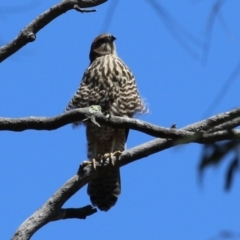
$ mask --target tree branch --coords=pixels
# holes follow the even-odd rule
[[[59,3],[53,6],[33,20],[28,26],[26,26],[14,40],[4,46],[0,47],[0,63],[13,54],[30,42],[33,42],[36,38],[36,33],[39,31],[53,20],[62,14],[70,10],[74,9],[83,13],[84,12],[91,12],[94,10],[83,10],[83,8],[87,8],[94,7],[98,5],[102,4],[108,0],[64,0]]]
[[[73,219],[71,218],[80,219],[86,219],[86,217],[91,215],[97,212],[97,209],[91,206],[92,205],[87,205],[87,206],[80,208],[74,208],[60,209],[54,219],[52,219],[52,221],[56,220]]]
[[[11,240],[17,240],[22,239],[26,240],[30,239],[33,234],[39,229],[43,226],[52,221],[57,221],[55,220],[63,219],[63,209],[61,209],[64,203],[80,189],[91,179],[97,175],[96,171],[95,171],[90,168],[86,168],[84,172],[80,175],[79,174],[75,175],[64,184],[46,203],[25,221],[21,225],[15,233]],[[93,214],[96,210],[95,208],[91,211],[87,208],[88,212],[85,216]],[[91,174],[87,173],[91,171]]]
[[[232,120],[230,120],[211,129],[207,132],[214,132],[223,130],[232,129],[239,126],[240,124],[240,117],[238,117]]]
[[[17,131],[21,131],[33,129],[36,130],[54,130],[61,127],[74,122],[84,121],[91,121],[116,128],[126,128],[136,130],[155,137],[172,139],[177,140],[184,138],[189,138],[193,141],[198,141],[196,140],[203,136],[204,131],[214,132],[213,129],[216,129],[217,131],[225,129],[229,130],[231,126],[235,127],[240,125],[240,108],[238,108],[228,112],[219,114],[212,117],[203,121],[187,126],[179,130],[172,128],[165,128],[136,119],[129,118],[125,118],[113,116],[108,117],[104,116],[101,112],[97,111],[93,112],[91,108],[87,108],[77,109],[58,115],[54,117],[36,117],[20,118],[16,119],[12,118],[0,118],[0,130]]]
[[[97,172],[93,167],[92,162],[83,162],[79,169],[77,174],[75,175],[60,188],[47,202],[23,223],[16,232],[13,237],[12,240],[21,239],[28,239],[40,228],[50,222],[62,219],[74,218],[83,219],[97,211],[96,209],[89,206],[83,208],[71,209],[62,209],[63,204],[86,184],[100,174],[105,174],[110,171],[115,167],[121,167],[148,156],[174,146],[191,142],[201,143],[207,143],[230,139],[236,138],[240,139],[240,131],[234,130],[225,130],[212,133],[196,133],[194,137],[185,136],[180,138],[176,141],[167,139],[156,139],[122,152],[120,156],[112,156],[111,159],[115,163],[113,167],[110,163],[110,158],[105,159],[104,163],[96,162]],[[107,124],[109,123],[114,125],[128,124],[128,119],[124,118],[116,118],[114,117],[106,120],[106,117],[99,113],[94,113],[95,118]],[[75,118],[77,114],[77,119],[73,119],[74,121],[82,119],[85,117],[86,108],[72,111],[66,114],[60,115],[63,116],[73,115]],[[221,125],[222,120],[218,117],[225,114],[215,115],[216,121],[213,122],[208,120],[202,121],[203,128],[210,129],[206,124],[210,122],[211,125],[216,125],[218,121]],[[187,134],[189,130],[201,128],[200,123],[199,122],[183,128]],[[141,122],[138,127],[144,125]],[[227,116],[231,115],[233,111],[230,115],[228,111]],[[213,120],[214,116],[210,119]],[[56,116],[55,119],[59,119]],[[134,123],[138,124],[138,121]]]
[[[218,114],[212,117],[205,120],[201,121],[197,124],[191,125],[185,127],[184,130],[188,129],[188,131],[198,132],[199,131],[207,131],[221,124],[224,124],[230,122],[234,119],[238,117],[240,117],[240,108],[237,108],[230,111],[223,113]],[[223,130],[223,128],[220,129]]]

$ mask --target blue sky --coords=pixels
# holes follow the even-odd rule
[[[110,1],[98,7],[96,13],[82,14],[73,10],[57,18],[38,33],[36,41],[27,45],[0,65],[0,113],[2,117],[53,116],[62,113],[78,86],[84,71],[89,63],[88,55],[91,42],[101,32],[110,32],[118,38],[116,42],[118,54],[131,69],[135,75],[139,91],[150,107],[151,113],[140,117],[140,119],[169,128],[174,122],[180,128],[210,116],[239,106],[239,76],[234,80],[217,105],[206,113],[209,107],[239,62],[240,44],[239,21],[239,12],[240,4],[238,0],[226,1],[213,25],[208,54],[204,56],[203,45],[206,38],[206,29],[212,6],[215,1],[194,0],[182,1],[169,0],[160,2],[174,20],[170,24],[154,11],[147,1],[119,1],[110,23],[106,24],[106,17],[112,9]],[[206,240],[224,230],[239,232],[239,191],[240,177],[236,176],[231,191],[226,193],[223,189],[225,172],[228,162],[224,161],[220,166],[210,168],[206,171],[202,183],[199,182],[197,170],[202,146],[195,144],[190,144],[185,146],[177,147],[158,153],[129,165],[121,169],[122,193],[115,207],[106,213],[100,212],[84,220],[68,220],[53,222],[42,228],[33,236],[34,240],[49,239],[163,239]],[[73,129],[69,125],[54,131],[1,132],[0,166],[1,170],[0,181],[1,196],[0,201],[0,234],[2,239],[9,239],[20,224],[43,204],[57,189],[76,173],[79,165],[86,157],[86,143],[84,127]],[[6,7],[18,5],[18,1],[8,1],[1,2],[0,20],[0,44],[3,45],[17,36],[19,32],[37,16],[58,2],[53,0],[43,1],[35,1],[29,9],[14,11]],[[65,207],[81,207],[90,203],[85,187],[66,203]],[[127,144],[128,149],[153,138],[131,130]],[[192,42],[184,33],[183,28],[197,38]],[[21,4],[30,3],[21,0]]]

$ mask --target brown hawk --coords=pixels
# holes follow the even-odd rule
[[[100,105],[103,112],[107,112],[111,115],[123,117],[132,117],[136,113],[143,113],[146,109],[139,95],[133,74],[130,70],[117,55],[114,41],[116,38],[109,34],[102,34],[95,38],[91,46],[89,57],[90,63],[83,76],[80,86],[67,107],[66,111],[76,108],[81,108],[93,105]],[[115,129],[110,127],[104,126],[99,127],[90,122],[86,122],[86,133],[88,145],[88,156],[89,160],[97,157],[98,154],[103,155],[107,153],[112,153],[116,151],[123,151],[125,147],[125,143],[127,139],[128,129]],[[87,191],[93,205],[97,206],[101,211],[108,211],[116,202],[121,191],[120,170],[117,169],[106,175],[98,177],[89,183]]]

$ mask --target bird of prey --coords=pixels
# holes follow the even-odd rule
[[[66,111],[77,108],[82,108],[94,105],[101,105],[102,112],[106,112],[113,116],[126,117],[132,118],[136,113],[143,113],[147,111],[145,105],[140,97],[136,84],[134,76],[130,70],[122,60],[118,57],[114,42],[116,39],[112,34],[101,34],[92,41],[89,57],[91,63],[84,73],[79,88],[68,105]],[[99,127],[89,121],[83,123],[86,125],[87,149],[88,160],[96,158],[97,156],[124,150],[128,134],[128,129],[119,129],[106,126]],[[112,171],[108,174],[97,177],[88,184],[88,194],[93,205],[98,207],[101,211],[107,211],[116,203],[121,191],[120,172],[119,168]],[[75,125],[80,124],[75,122]]]

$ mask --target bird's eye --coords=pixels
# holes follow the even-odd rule
[[[108,38],[103,38],[100,40],[101,44],[109,42]]]
[[[106,40],[105,39],[101,39],[100,41],[99,39],[99,44],[102,44],[106,42]]]
[[[105,36],[107,37],[104,37],[100,39],[99,39],[94,43],[94,47],[97,48],[103,45],[103,44],[107,44],[107,43],[111,42],[111,40],[109,36]]]
[[[95,47],[99,47],[100,46],[107,41],[104,40],[106,39],[102,39],[98,40],[95,44]]]

